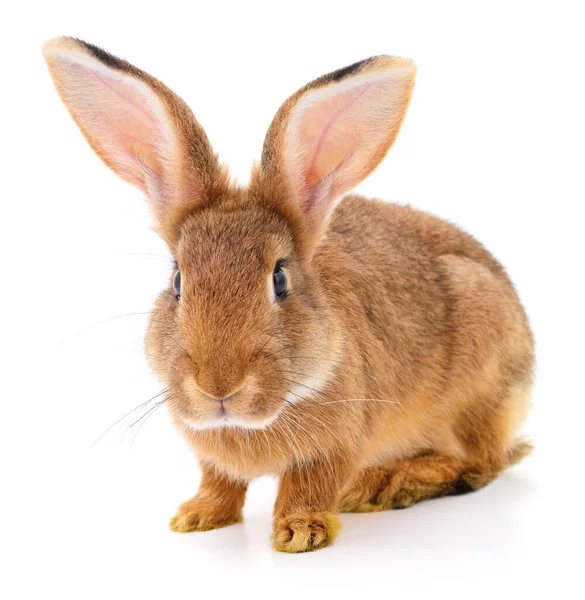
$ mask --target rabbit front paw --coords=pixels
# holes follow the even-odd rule
[[[169,526],[172,531],[183,533],[197,531],[206,531],[223,527],[242,521],[241,514],[234,514],[227,511],[220,505],[209,501],[194,498],[180,505],[176,515],[169,521]]]
[[[314,551],[325,547],[333,543],[341,527],[340,521],[335,514],[328,512],[313,513],[303,512],[288,515],[275,519],[273,529],[273,545],[276,550],[284,552],[295,553]]]

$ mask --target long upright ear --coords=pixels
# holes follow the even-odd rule
[[[50,40],[43,45],[43,53],[58,92],[74,120],[98,156],[118,175],[141,190],[146,195],[154,214],[158,230],[168,242],[172,243],[180,222],[186,214],[206,201],[210,187],[223,176],[205,133],[183,100],[156,79],[125,61],[117,58],[97,47],[77,39],[64,37]]]
[[[288,99],[278,111],[268,131],[263,150],[260,177],[269,182],[274,189],[286,190],[276,195],[275,202],[287,204],[283,208],[299,222],[304,231],[303,239],[310,255],[325,230],[329,218],[337,202],[368,175],[381,161],[395,140],[407,110],[414,84],[416,68],[412,60],[378,55],[324,76],[308,84]]]

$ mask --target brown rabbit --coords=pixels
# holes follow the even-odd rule
[[[144,192],[154,213],[157,230],[167,243],[178,267],[153,309],[146,344],[152,366],[169,387],[167,403],[173,421],[199,456],[203,476],[198,494],[180,506],[169,526],[179,532],[208,530],[240,521],[248,482],[268,473],[281,478],[274,512],[273,541],[276,550],[300,553],[330,545],[340,528],[337,511],[374,511],[406,507],[428,498],[472,491],[485,485],[531,449],[514,437],[527,413],[533,368],[533,342],[526,316],[505,270],[478,242],[448,222],[410,208],[346,195],[378,165],[396,138],[415,84],[415,65],[407,59],[384,56],[373,57],[314,80],[289,98],[278,111],[266,136],[261,163],[253,171],[249,187],[236,187],[219,163],[202,128],[182,100],[152,76],[94,46],[70,37],[47,41],[43,51],[59,94],[93,149],[117,174]]]

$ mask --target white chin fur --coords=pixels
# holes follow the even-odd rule
[[[304,377],[299,377],[300,380],[294,388],[286,393],[285,399],[290,404],[296,403],[308,400],[312,396],[319,395],[326,385],[335,375],[335,362],[333,361],[322,361],[326,365],[320,369],[315,369],[312,376]],[[210,429],[233,428],[238,428],[254,430],[261,430],[266,428],[277,419],[281,411],[280,411],[268,418],[261,421],[246,421],[237,417],[229,416],[224,416],[203,422],[199,422],[183,418],[184,423],[192,430],[199,431]],[[339,350],[334,355],[336,359],[339,357]]]
[[[232,428],[255,429],[259,430],[264,429],[276,419],[279,413],[261,421],[248,422],[238,418],[230,417],[224,417],[203,422],[198,422],[188,419],[183,419],[186,425],[193,430],[198,431],[209,429]]]

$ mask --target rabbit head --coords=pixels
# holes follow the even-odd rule
[[[177,267],[153,309],[146,345],[153,368],[170,386],[169,405],[176,419],[194,429],[225,426],[267,427],[285,406],[325,388],[334,376],[342,349],[344,327],[335,315],[335,296],[324,292],[328,257],[337,251],[326,244],[328,220],[337,203],[378,165],[395,139],[406,112],[414,83],[415,67],[410,60],[383,56],[371,58],[317,79],[299,90],[281,106],[268,131],[260,164],[253,171],[249,187],[236,187],[218,161],[205,133],[183,100],[150,75],[94,46],[70,37],[48,41],[42,49],[60,96],[92,148],[113,171],[143,192],[152,210],[156,229],[167,243]]]

